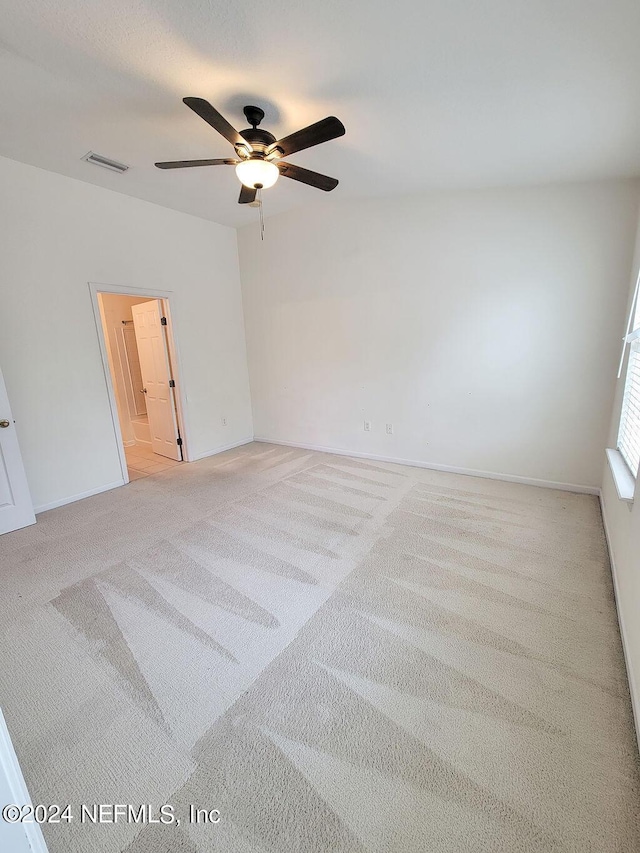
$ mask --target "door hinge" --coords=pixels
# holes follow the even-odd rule
[[[170,381],[169,379],[169,387],[174,388],[175,388],[175,380],[171,379]]]
[[[167,319],[166,317],[162,317],[161,320],[161,325],[166,326],[167,326]]]
[[[181,447],[183,443],[182,439],[183,438],[179,437],[177,439],[177,445]]]

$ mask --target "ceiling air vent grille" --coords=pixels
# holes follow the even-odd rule
[[[110,159],[91,151],[84,155],[81,159],[93,164],[106,168],[119,173],[124,173],[130,168],[126,165]]]

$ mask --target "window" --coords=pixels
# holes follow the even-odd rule
[[[630,347],[618,438],[617,447],[634,477],[637,477],[640,464],[640,303],[636,303],[632,328],[626,339]]]

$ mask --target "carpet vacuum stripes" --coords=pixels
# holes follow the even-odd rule
[[[0,700],[33,802],[69,804],[75,816],[83,803],[171,805],[180,824],[75,821],[42,827],[51,853],[552,853],[629,853],[640,850],[640,784],[638,759],[603,530],[596,497],[256,443],[42,514],[36,526],[0,538],[2,574]],[[189,806],[220,812],[219,823],[189,822]]]

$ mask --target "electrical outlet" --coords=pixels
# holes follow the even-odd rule
[[[372,427],[372,425],[370,421],[365,420],[364,423],[364,431],[371,431]]]
[[[393,433],[393,424],[391,423],[387,423],[386,426],[386,434],[388,435],[392,435]]]
[[[224,427],[228,426],[227,425],[227,419],[224,415],[221,419],[222,425]]]

